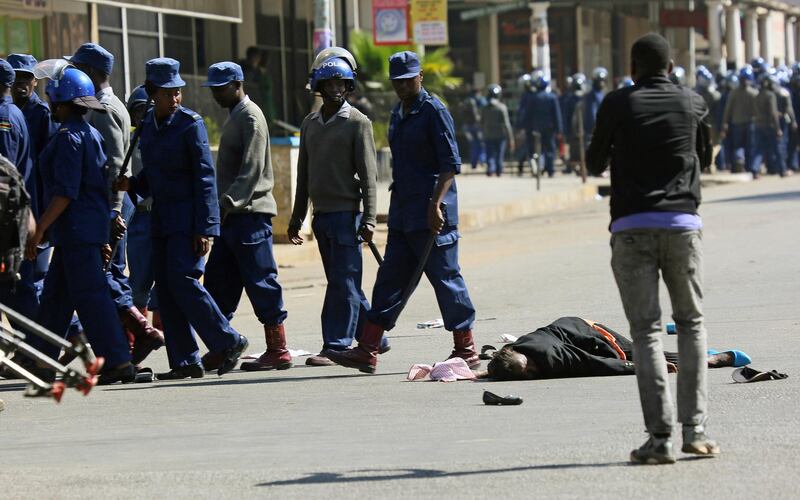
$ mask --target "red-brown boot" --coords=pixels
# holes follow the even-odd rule
[[[264,328],[266,344],[267,348],[265,353],[260,356],[256,361],[242,362],[240,368],[245,371],[285,370],[291,368],[292,364],[292,359],[290,354],[286,347],[285,330],[283,324],[279,325],[265,325]]]
[[[475,348],[472,330],[467,330],[453,331],[454,348],[448,359],[450,359],[458,357],[464,359],[470,368],[478,368],[480,365],[480,361],[479,356]]]
[[[154,350],[161,348],[164,344],[164,337],[162,332],[154,328],[145,317],[136,307],[132,307],[120,315],[124,328],[133,333],[134,341],[132,349],[132,358],[131,362],[136,366],[140,363]]]
[[[332,361],[342,366],[358,369],[359,371],[372,374],[376,372],[377,357],[384,330],[381,326],[373,323],[367,320],[364,325],[363,332],[357,346],[351,349],[343,351],[327,351],[326,356]]]

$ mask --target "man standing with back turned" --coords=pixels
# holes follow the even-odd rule
[[[588,169],[594,176],[602,173],[611,159],[611,227],[612,267],[630,327],[641,404],[649,440],[630,454],[631,462],[647,464],[675,463],[676,458],[672,446],[673,412],[661,339],[659,295],[659,271],[669,291],[678,337],[679,362],[678,385],[678,419],[683,425],[683,452],[705,456],[719,455],[719,446],[706,436],[707,400],[706,332],[701,308],[703,260],[701,238],[702,222],[697,212],[700,201],[700,169],[708,166],[711,160],[710,121],[708,109],[702,97],[689,89],[672,84],[667,76],[673,68],[668,41],[652,32],[636,41],[631,49],[631,71],[636,85],[611,92],[601,105],[587,159]]]

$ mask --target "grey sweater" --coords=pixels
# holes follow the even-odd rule
[[[272,193],[274,181],[270,156],[269,133],[265,118],[260,108],[247,97],[235,107],[223,127],[216,164],[217,185],[220,196],[220,208],[223,216],[232,213],[261,213],[273,216],[277,214],[277,206]]]
[[[302,122],[298,166],[298,174],[296,192],[290,227],[299,228],[307,212],[309,198],[313,206],[314,213],[326,213],[342,211],[359,211],[363,200],[363,222],[374,226],[376,222],[376,184],[377,178],[376,155],[371,121],[361,112],[345,103],[339,113],[323,125],[319,112],[310,113]]]
[[[106,114],[92,111],[86,114],[86,119],[100,134],[103,138],[108,167],[107,178],[109,190],[111,210],[121,212],[124,192],[112,193],[111,184],[121,174],[129,175],[131,171],[121,172],[125,157],[130,144],[130,132],[131,126],[130,117],[127,109],[120,99],[115,96],[111,87],[106,87],[96,93],[96,97],[106,110]]]

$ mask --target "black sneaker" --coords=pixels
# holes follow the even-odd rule
[[[180,380],[188,378],[202,378],[204,375],[204,370],[202,364],[192,364],[173,369],[168,372],[160,373],[156,374],[156,380]]]
[[[238,362],[240,357],[249,346],[249,340],[241,334],[238,342],[233,346],[225,350],[222,354],[223,360],[217,371],[218,376],[221,376],[235,368]]]
[[[98,376],[98,380],[97,385],[109,385],[118,382],[125,384],[134,382],[136,378],[136,367],[130,363],[124,366],[116,368],[110,368],[101,370]]]

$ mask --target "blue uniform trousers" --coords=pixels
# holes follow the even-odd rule
[[[118,245],[115,253],[109,266],[106,276],[112,296],[118,311],[121,313],[130,309],[133,305],[132,291],[127,277],[125,273],[126,265],[126,252],[127,234],[124,234]],[[135,211],[135,207],[126,192],[123,198],[122,216],[125,221],[127,227],[130,223]]]
[[[396,322],[403,293],[411,280],[430,235],[429,231],[404,232],[390,229],[383,263],[379,268],[372,296],[372,308],[368,314],[368,320],[381,326],[386,330],[391,330]],[[446,329],[450,331],[470,329],[474,321],[475,311],[458,263],[458,233],[454,227],[448,232],[438,236],[423,270],[433,287]]]
[[[779,157],[778,140],[775,129],[770,127],[756,127],[756,137],[755,152],[753,160],[753,172],[759,172],[762,162],[766,165],[767,172],[774,174],[779,173]]]
[[[479,124],[474,124],[472,125],[467,125],[464,129],[470,142],[470,150],[471,168],[476,169],[478,162],[486,162],[486,153],[483,140],[483,133]]]
[[[43,281],[48,269],[51,252],[51,247],[40,251],[35,261],[24,260],[19,271],[21,279],[16,284],[8,283],[0,283],[0,302],[32,320],[37,318]],[[18,329],[16,322],[10,321],[11,326]]]
[[[778,173],[785,174],[789,164],[788,150],[791,133],[789,123],[782,119],[781,118],[780,123],[782,135],[778,140]]]
[[[288,315],[283,308],[282,289],[277,280],[277,266],[273,254],[273,244],[271,215],[257,213],[247,214],[228,214],[221,227],[221,236],[216,238],[207,263],[204,283],[206,288],[222,313],[230,321],[238,306],[244,288],[257,317],[262,324],[272,326],[282,324]]]
[[[505,151],[506,139],[502,138],[498,139],[485,139],[486,149],[486,154],[488,167],[487,171],[487,175],[495,174],[498,176],[502,175],[503,167],[503,162]]]
[[[159,299],[160,309],[170,367],[174,369],[179,367],[200,363],[199,349],[192,331],[194,329],[211,352],[219,352],[235,345],[239,340],[239,336],[199,280],[203,274],[204,260],[196,255],[193,246],[193,236],[181,233],[175,233],[164,236],[152,238],[152,255],[155,284]]]
[[[726,154],[728,163],[733,166],[737,163],[743,164],[746,170],[752,172],[753,168],[754,128],[751,124],[730,124],[727,139],[728,150]]]
[[[38,323],[53,332],[63,334],[67,331],[76,310],[81,322],[85,333],[96,355],[104,357],[106,366],[113,367],[130,361],[129,345],[121,327],[114,303],[108,290],[108,285],[104,275],[100,247],[91,245],[70,245],[55,248],[44,283],[38,317]],[[37,339],[33,345],[54,358],[59,355],[58,349]]]
[[[556,135],[553,129],[539,131],[540,137],[540,151],[541,155],[540,162],[540,166],[543,166],[543,169],[551,178],[554,174],[554,165],[557,152],[556,141]],[[526,135],[529,145],[529,150],[532,155],[535,151],[533,143],[533,131],[529,131]]]
[[[323,349],[343,350],[349,347],[363,323],[369,304],[362,289],[362,253],[357,231],[361,221],[361,213],[347,211],[343,212],[321,213],[313,215],[312,228],[317,241],[327,281],[325,297],[321,315]]]
[[[799,163],[798,149],[800,146],[800,135],[797,130],[794,130],[787,126],[786,136],[788,141],[786,159],[787,168],[793,171],[797,171]]]
[[[139,309],[147,307],[152,310],[158,310],[157,295],[153,289],[154,279],[152,260],[151,211],[147,210],[136,210],[127,231],[127,257],[129,272],[128,280],[134,305]]]

